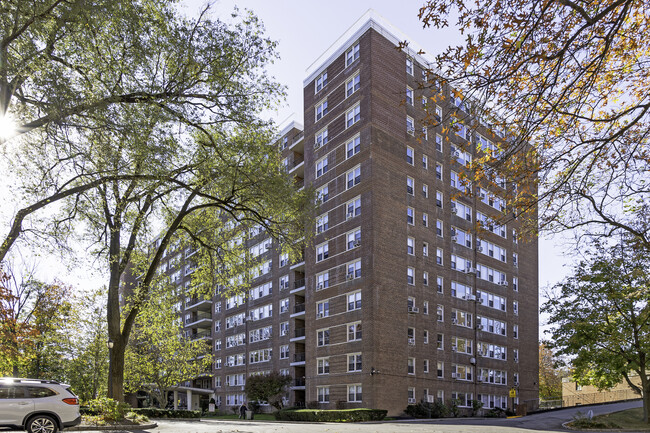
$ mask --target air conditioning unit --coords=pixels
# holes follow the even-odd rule
[[[414,404],[416,403],[416,399],[414,398],[408,398],[408,403],[410,404]]]
[[[317,318],[321,318],[325,317],[323,312],[319,312],[318,314],[317,312]]]
[[[457,235],[453,235],[451,238],[452,242],[457,242],[458,238],[458,236]]]
[[[514,386],[519,386],[519,381],[515,381],[514,384]]]
[[[454,353],[455,352],[457,351],[457,347],[456,345],[452,345],[451,349]]]
[[[457,319],[456,318],[452,318],[452,324],[454,324],[454,325],[458,323]]]
[[[468,296],[467,294],[467,299],[471,301],[476,301],[476,299],[477,299],[475,295],[469,294]]]
[[[322,283],[318,283],[317,286],[317,290],[322,290],[324,288],[324,284]]]
[[[319,148],[323,145],[320,142],[316,142],[314,145],[314,150],[320,149]]]
[[[411,306],[408,306],[408,312],[411,313],[417,313],[419,312],[419,308]]]
[[[347,212],[347,217],[350,218],[354,216],[354,212],[355,211],[351,210]]]
[[[454,151],[452,151],[451,154],[452,157],[456,157],[456,158],[460,157],[460,152],[456,150]]]
[[[451,211],[452,213],[456,213],[457,212],[457,208],[456,204],[452,203],[451,206]]]
[[[409,338],[408,340],[408,344],[412,346],[416,345],[415,344],[415,338]]]
[[[516,262],[513,262],[514,267],[518,267],[518,262],[514,261]]]
[[[478,326],[477,324],[477,330],[483,330],[483,325],[479,324]]]
[[[357,241],[354,242],[354,247],[359,247],[361,244],[361,242],[357,240]]]
[[[353,280],[354,278],[354,273],[350,272],[347,275],[347,280]]]
[[[480,246],[476,246],[478,247],[476,248],[477,252],[482,252],[483,250],[482,246],[478,245]]]
[[[486,194],[482,192],[479,195],[480,199],[482,199],[482,200],[486,198]]]
[[[505,281],[500,281],[498,284],[502,286],[508,286],[508,281],[503,280]]]
[[[452,379],[456,379],[458,377],[457,373],[452,373],[451,375]]]
[[[514,357],[514,361],[516,362],[520,362],[519,361],[518,357]]]

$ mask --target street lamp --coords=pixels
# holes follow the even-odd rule
[[[112,381],[112,348],[114,347],[114,343],[112,339],[110,337],[107,342],[107,346],[109,353],[108,379],[108,388],[107,390],[109,399],[110,398],[114,398],[114,393]]]
[[[109,350],[113,348],[114,346],[114,342],[109,337],[109,340],[107,342],[107,346]]]

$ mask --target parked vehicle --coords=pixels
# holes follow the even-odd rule
[[[71,391],[69,385],[63,384],[56,381],[24,378],[0,378],[0,427],[7,427],[19,430],[23,429],[31,433],[55,433],[63,428],[78,425],[81,421],[79,409],[79,401],[75,394]]]

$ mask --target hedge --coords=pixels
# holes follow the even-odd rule
[[[150,418],[201,418],[201,411],[179,410],[168,409],[150,408],[133,408],[132,411],[138,414],[144,415]]]
[[[300,409],[286,409],[278,411],[274,413],[276,420],[285,421],[331,422],[349,422],[378,421],[384,419],[388,410],[370,409],[365,409],[328,410]]]

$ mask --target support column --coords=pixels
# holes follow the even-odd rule
[[[173,393],[174,398],[173,396],[174,401],[173,402],[173,406],[174,410],[178,410],[178,391],[176,390],[174,390]]]
[[[187,410],[192,410],[192,392],[191,390],[187,390],[186,395],[187,393]]]

